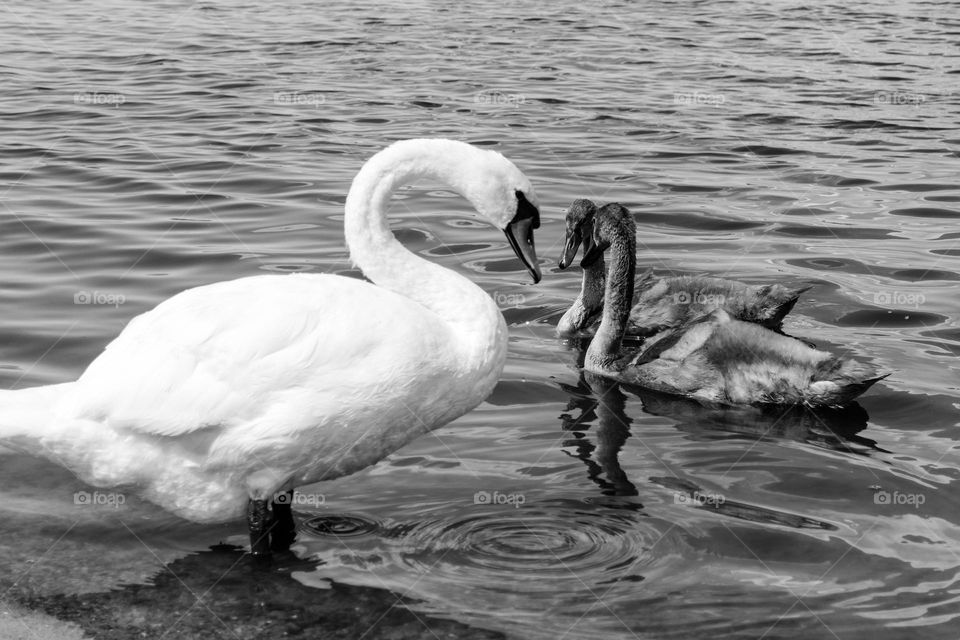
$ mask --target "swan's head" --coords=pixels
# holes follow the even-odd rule
[[[462,193],[474,206],[479,213],[504,232],[511,247],[532,276],[536,284],[542,277],[535,250],[533,231],[540,227],[539,202],[530,180],[509,160],[499,153],[492,150],[483,150],[472,147],[475,153],[468,168],[469,176],[462,186]]]
[[[424,178],[433,178],[447,185],[470,201],[479,214],[504,231],[511,246],[537,283],[542,278],[536,255],[533,232],[540,224],[539,203],[531,182],[513,163],[496,151],[480,148],[461,141],[438,138],[401,140],[380,151],[366,162],[353,180],[345,205],[346,213],[344,227],[348,245],[355,262],[360,247],[373,235],[382,239],[392,236],[383,213],[389,207],[390,197],[400,187]]]
[[[592,201],[585,199],[576,199],[568,210],[565,220],[566,230],[564,249],[559,262],[559,268],[564,269],[571,264],[581,243],[586,243],[584,247],[585,253],[591,249],[593,230],[593,222],[597,209]]]
[[[632,257],[635,253],[635,238],[636,234],[635,223],[628,209],[617,203],[609,203],[596,210],[589,239],[584,239],[584,255],[580,265],[585,268],[595,263],[612,244],[617,244],[629,252]]]

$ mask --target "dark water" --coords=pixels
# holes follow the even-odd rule
[[[393,227],[410,248],[472,278],[497,297],[511,326],[511,359],[490,401],[455,423],[408,446],[367,472],[304,490],[303,515],[338,517],[305,524],[296,552],[323,564],[297,578],[319,588],[331,580],[389,588],[421,602],[417,608],[525,638],[730,637],[955,638],[960,608],[960,458],[957,293],[960,221],[960,20],[952,3],[699,2],[447,4],[415,0],[392,3],[50,3],[7,6],[0,28],[0,221],[0,371],[5,388],[73,380],[129,319],[186,287],[267,271],[351,272],[342,238],[342,209],[349,182],[365,158],[396,138],[450,136],[502,150],[533,179],[544,206],[537,247],[547,270],[542,284],[532,288],[498,232],[478,222],[464,202],[432,184],[410,188],[394,208]],[[697,406],[578,377],[577,346],[554,338],[555,321],[578,289],[579,273],[556,271],[564,207],[577,196],[625,203],[638,217],[641,268],[813,286],[786,322],[787,332],[866,360],[893,374],[842,414],[707,412]],[[89,489],[52,465],[6,454],[2,460],[5,571],[39,593],[96,591],[149,579],[162,564],[225,539],[242,541],[243,524],[199,528],[129,496],[123,506],[76,507],[72,492]]]

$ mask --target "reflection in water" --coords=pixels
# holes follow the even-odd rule
[[[619,462],[619,454],[630,435],[630,420],[625,411],[626,399],[616,382],[590,373],[582,373],[579,387],[575,387],[561,383],[560,387],[570,395],[570,401],[567,407],[568,411],[579,409],[581,413],[575,417],[565,412],[561,417],[563,430],[571,432],[575,439],[565,441],[563,445],[577,448],[577,456],[588,466],[588,477],[600,486],[605,495],[624,496],[636,496],[639,492],[627,477]],[[597,423],[594,433],[597,444],[591,444],[584,433],[593,421]]]
[[[812,408],[800,406],[707,406],[693,400],[633,387],[626,387],[641,400],[644,412],[666,417],[676,422],[677,429],[705,438],[714,437],[716,431],[740,434],[752,438],[786,438],[838,451],[862,454],[869,448],[879,451],[875,442],[856,435],[867,427],[867,412],[856,403],[841,409]],[[579,409],[579,415],[561,414],[562,428],[574,434],[574,439],[565,441],[563,446],[573,446],[588,469],[588,477],[600,487],[604,495],[635,496],[640,494],[620,464],[619,455],[630,435],[631,418],[626,413],[627,399],[619,382],[581,370],[579,384],[575,386],[560,383],[561,388],[570,396],[567,411]],[[737,501],[702,491],[700,486],[690,480],[676,477],[650,476],[648,481],[674,491],[678,503],[712,511],[717,514],[758,522],[798,528],[836,530],[836,525],[812,518]],[[586,432],[595,421],[595,446],[587,439]]]
[[[397,597],[385,591],[345,586],[325,592],[310,588],[293,578],[293,573],[314,570],[316,561],[300,560],[288,553],[277,554],[270,569],[254,566],[242,547],[220,544],[202,552],[190,554],[160,567],[149,584],[126,585],[109,591],[82,595],[35,596],[22,598],[24,604],[52,615],[79,623],[90,637],[145,637],[144,629],[155,630],[153,637],[172,637],[189,639],[290,637],[301,638],[339,637],[409,637],[411,627],[445,637],[492,640],[497,635],[449,621],[424,618],[397,606]]]
[[[625,387],[640,399],[647,413],[671,418],[677,422],[677,428],[698,437],[713,437],[716,431],[756,438],[778,438],[810,443],[840,451],[860,453],[870,449],[879,451],[875,441],[857,435],[868,426],[869,415],[856,401],[842,408],[812,408],[804,406],[748,405],[723,405],[707,406],[692,400],[651,391],[637,387]]]

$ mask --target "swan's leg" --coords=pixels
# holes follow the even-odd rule
[[[288,550],[295,538],[296,524],[292,512],[293,491],[291,490],[280,495],[286,498],[280,501],[274,500],[272,504],[273,518],[270,531],[270,546],[271,550],[280,552]]]
[[[281,494],[275,494],[276,488],[284,483],[283,473],[273,468],[264,468],[250,474],[246,479],[249,500],[248,502],[247,517],[251,543],[251,552],[255,559],[269,560],[271,555],[271,532],[277,524],[276,520],[278,497],[286,496],[278,502],[292,502],[292,492]],[[287,505],[287,515],[285,519],[292,522],[292,515],[289,510],[291,506]],[[269,511],[271,500],[274,510],[273,514]]]
[[[247,519],[251,544],[251,553],[256,558],[268,558],[270,554],[269,534],[270,528],[270,516],[267,501],[262,499],[252,499],[248,500]]]

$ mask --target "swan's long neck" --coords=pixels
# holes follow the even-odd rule
[[[598,312],[604,305],[604,292],[606,277],[606,266],[604,258],[602,256],[588,267],[583,268],[582,284],[580,297],[578,298],[588,314],[592,315]]]
[[[604,295],[602,319],[596,334],[587,351],[586,360],[595,368],[609,368],[620,356],[620,349],[630,316],[634,286],[636,261],[634,237],[617,235],[611,243],[610,258]]]
[[[346,201],[345,233],[352,260],[368,278],[379,286],[422,304],[446,321],[458,338],[456,346],[463,360],[459,364],[472,369],[482,369],[499,359],[495,377],[499,376],[505,351],[506,329],[502,314],[489,296],[473,282],[451,270],[417,256],[405,248],[390,231],[386,215],[391,196],[397,189],[418,179],[427,178],[442,182],[466,196],[470,191],[469,181],[477,178],[469,173],[470,154],[482,152],[459,142],[426,140],[411,144],[393,145],[370,159],[355,177]]]
[[[573,334],[586,328],[595,317],[596,313],[602,308],[604,300],[604,291],[606,272],[604,260],[601,256],[591,265],[583,268],[581,289],[579,295],[558,323],[558,329],[561,335]]]

